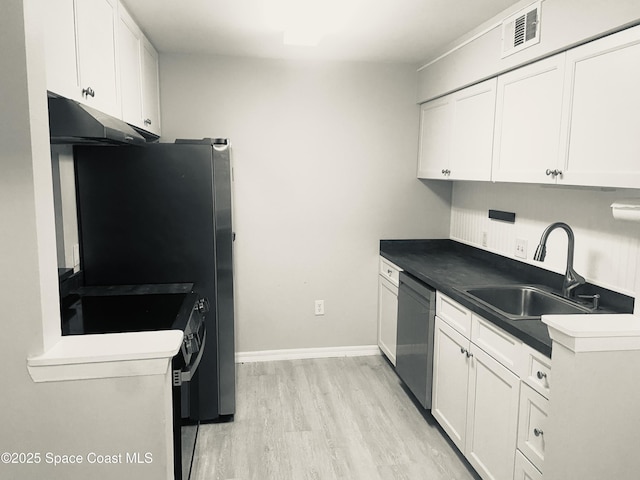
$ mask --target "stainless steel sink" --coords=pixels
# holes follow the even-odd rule
[[[545,314],[578,314],[591,313],[592,310],[537,286],[527,285],[502,285],[494,286],[470,287],[463,289],[466,293],[480,302],[513,320],[537,318]]]

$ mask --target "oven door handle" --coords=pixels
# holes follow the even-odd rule
[[[197,356],[191,360],[190,364],[181,370],[173,370],[173,386],[181,386],[183,383],[190,382],[194,375],[198,367],[202,357],[206,343],[207,331],[205,328],[203,335],[202,342],[199,349]]]

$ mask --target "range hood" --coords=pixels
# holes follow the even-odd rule
[[[76,144],[141,145],[146,143],[145,138],[136,131],[128,124],[121,120],[103,113],[95,109],[63,97],[48,97],[50,140],[50,144]]]

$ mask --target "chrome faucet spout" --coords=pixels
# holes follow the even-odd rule
[[[549,234],[554,230],[559,228],[565,231],[568,237],[567,264],[562,290],[562,295],[567,298],[573,298],[575,294],[574,290],[579,286],[585,283],[585,279],[575,271],[573,267],[574,249],[575,240],[573,231],[569,225],[563,222],[555,222],[548,226],[544,231],[541,237],[540,243],[537,248],[533,258],[537,261],[544,261],[546,254],[546,244]]]

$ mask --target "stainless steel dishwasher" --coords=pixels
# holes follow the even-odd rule
[[[431,409],[431,401],[433,366],[433,355],[435,312],[435,290],[404,272],[400,272],[399,281],[396,366],[397,373],[419,402],[426,409]]]

